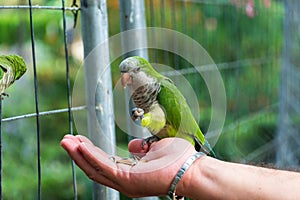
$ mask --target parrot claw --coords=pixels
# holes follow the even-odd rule
[[[131,116],[134,121],[137,121],[139,118],[142,119],[144,115],[144,110],[141,108],[133,108],[131,112],[132,112],[132,115]]]
[[[144,139],[141,145],[141,146],[144,151],[144,146],[147,144],[149,146],[154,142],[161,140],[156,136],[154,135],[152,136],[151,136],[147,138]]]
[[[4,92],[2,93],[1,94],[1,98],[3,101],[4,97],[3,99],[4,96],[9,97],[9,94],[8,94]]]

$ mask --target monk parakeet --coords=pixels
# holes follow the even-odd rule
[[[132,117],[134,120],[141,119],[141,124],[143,127],[147,127],[153,136],[145,139],[143,145],[167,137],[179,137],[187,140],[193,145],[197,151],[202,151],[215,157],[215,155],[211,147],[201,131],[184,97],[175,85],[172,80],[162,75],[156,71],[146,59],[136,56],[130,57],[124,60],[120,63],[121,79],[121,83],[124,88],[127,86],[131,94],[131,97],[136,107],[132,111]]]
[[[19,79],[26,71],[27,70],[26,65],[22,57],[21,57],[17,55],[0,55],[0,95],[9,96],[5,93],[5,89],[9,87],[10,85],[14,83],[14,81]]]

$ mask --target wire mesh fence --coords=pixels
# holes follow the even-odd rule
[[[299,77],[297,65],[297,38],[293,37],[298,25],[297,14],[298,2],[288,3],[268,0],[260,1],[217,1],[195,0],[186,1],[174,0],[145,0],[143,7],[135,8],[145,15],[145,26],[166,28],[180,32],[200,43],[212,58],[222,77],[225,88],[227,105],[225,124],[215,148],[219,157],[224,160],[248,163],[276,163],[281,167],[283,162],[290,166],[299,167],[299,145],[296,138],[299,128],[297,121],[299,117],[299,93],[297,89]],[[1,173],[2,199],[13,199],[23,196],[27,199],[71,199],[92,199],[92,184],[81,171],[74,166],[59,146],[60,140],[65,133],[78,134],[72,117],[74,112],[86,115],[86,104],[72,105],[72,91],[78,70],[83,64],[85,43],[93,37],[81,33],[90,31],[92,25],[80,20],[86,11],[90,2],[86,1],[21,1],[0,1],[1,54],[16,53],[24,57],[27,62],[29,70],[25,77],[8,90],[10,96],[2,101],[1,145],[2,149]],[[162,49],[148,48],[146,54],[151,62],[166,65],[177,71],[164,71],[165,75],[175,80],[179,73],[187,80],[193,89],[199,103],[199,125],[206,133],[212,115],[210,94],[203,79],[198,72],[202,70],[210,70],[210,66],[193,66],[183,57]],[[124,18],[120,17],[120,6],[126,6],[127,2],[118,1],[90,1],[98,3],[102,2],[100,8],[107,11],[107,26],[100,25],[96,31],[95,37],[107,31],[109,37],[124,31]],[[115,55],[110,51],[110,61],[113,87],[119,78],[119,64],[124,55]],[[117,146],[122,149],[126,149],[128,135],[115,125]],[[127,11],[129,24],[133,14],[139,11],[130,7],[122,8],[125,16]],[[276,156],[280,144],[276,134],[278,130],[285,145]],[[184,48],[185,51],[190,51],[191,47],[182,45],[177,41],[173,41],[172,45]],[[289,162],[284,162],[287,154],[291,155]],[[284,53],[282,48],[286,42]],[[279,92],[281,88],[281,92],[279,104]],[[161,38],[152,38],[157,41]],[[125,198],[121,193],[121,198]]]
[[[11,95],[16,97],[12,97],[3,103],[4,116],[2,120],[4,133],[9,133],[3,136],[3,152],[3,158],[1,161],[3,168],[1,175],[1,186],[3,185],[1,192],[1,198],[6,199],[16,198],[21,195],[25,183],[22,179],[32,180],[24,191],[29,189],[31,194],[23,196],[26,198],[33,198],[42,199],[42,190],[46,189],[42,187],[42,183],[46,180],[42,169],[46,161],[42,161],[43,154],[41,144],[43,120],[41,120],[41,116],[63,113],[67,113],[68,119],[64,122],[69,122],[67,132],[73,134],[72,113],[71,98],[71,92],[68,49],[66,19],[66,11],[71,11],[75,16],[79,9],[74,6],[65,8],[65,2],[61,1],[60,6],[44,5],[46,6],[33,5],[32,1],[20,2],[29,5],[8,5],[5,3],[1,6],[2,22],[2,27],[5,33],[1,43],[3,54],[14,52],[23,56],[26,60],[31,59],[28,63],[29,74],[23,82],[22,88],[29,93],[17,91]],[[40,96],[40,84],[37,82],[44,76],[39,72],[40,66],[40,57],[44,52],[40,54],[39,51],[44,51],[39,46],[45,42],[40,42],[43,37],[44,30],[46,22],[33,10],[55,11],[57,15],[57,11],[61,11],[61,15],[56,20],[44,15],[44,19],[48,18],[48,22],[52,21],[54,26],[61,20],[60,34],[57,34],[60,47],[64,49],[60,55],[66,63],[59,66],[61,70],[65,69],[65,78],[66,108],[40,112],[41,107],[43,100]],[[77,200],[77,188],[74,164],[72,161],[73,185],[74,196]],[[20,184],[16,184],[17,192],[9,192],[11,187],[10,184],[16,182]],[[11,110],[19,111],[14,115],[10,116]],[[12,131],[13,126],[19,127]],[[10,107],[14,108],[10,110],[4,109]],[[9,18],[14,15],[18,18]],[[54,71],[56,67],[50,66]],[[12,156],[14,160],[7,159]],[[10,179],[12,183],[5,182]],[[24,19],[24,15],[29,17]],[[22,112],[27,113],[22,116]],[[21,96],[17,94],[21,92]],[[9,2],[14,4],[15,2]],[[36,133],[36,135],[31,134]]]

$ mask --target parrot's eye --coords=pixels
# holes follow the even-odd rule
[[[140,67],[136,67],[138,68],[135,68],[135,72],[139,72],[141,68]]]

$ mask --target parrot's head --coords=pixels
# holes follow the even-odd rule
[[[126,88],[126,86],[129,86],[133,88],[131,89],[137,88],[147,83],[156,81],[156,79],[161,74],[158,74],[147,60],[143,58],[138,56],[133,56],[135,57],[131,57],[127,58],[120,63],[121,81],[123,87]]]

